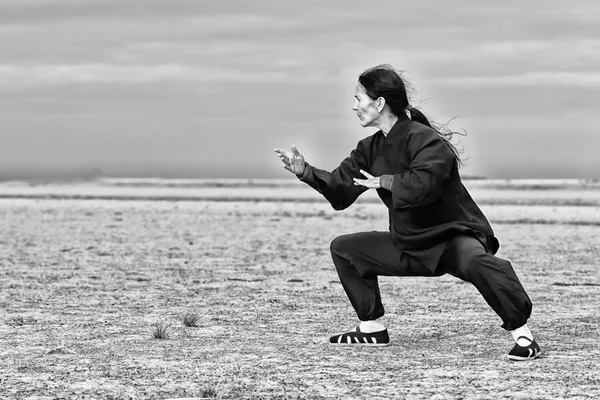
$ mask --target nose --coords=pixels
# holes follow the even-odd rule
[[[352,108],[355,111],[359,110],[358,109],[358,102],[356,101],[354,101]]]

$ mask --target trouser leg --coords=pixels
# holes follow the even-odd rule
[[[525,324],[530,316],[532,308],[531,301],[520,282],[510,262],[486,252],[482,244],[475,238],[468,236],[459,236],[450,241],[440,261],[440,269],[465,281],[472,283],[478,290],[490,306],[503,321],[502,327],[507,330],[513,330]]]
[[[431,272],[424,266],[415,261],[411,262],[393,243],[391,234],[387,232],[365,232],[339,236],[331,242],[331,250],[332,258],[342,285],[360,321],[374,320],[384,315],[384,308],[382,303],[377,279],[377,275],[396,276],[432,276]]]

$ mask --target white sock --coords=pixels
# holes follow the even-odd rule
[[[371,333],[385,330],[386,329],[382,322],[378,318],[377,320],[363,321],[361,321],[359,326],[361,331],[362,332],[367,333]]]
[[[525,347],[525,346],[529,345],[529,341],[522,339],[519,340],[520,337],[525,337],[532,341],[533,341],[533,336],[530,330],[527,326],[527,324],[524,325],[514,330],[510,331],[513,337],[513,338],[518,345],[521,346]]]

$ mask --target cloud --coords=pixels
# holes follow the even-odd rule
[[[123,83],[138,84],[158,82],[188,83],[198,82],[231,81],[275,81],[287,79],[285,73],[274,71],[246,71],[230,69],[204,68],[174,64],[154,65],[123,65],[97,64],[59,65],[22,66],[14,65],[0,65],[0,85],[7,86],[52,85],[75,84],[104,84]]]
[[[600,38],[597,27],[600,21],[599,1],[508,0],[493,3],[468,0],[409,2],[381,0],[376,4],[357,0],[305,1],[245,0],[0,0],[0,91],[11,94],[0,99],[3,135],[21,139],[22,147],[2,146],[0,158],[21,160],[31,143],[38,143],[33,159],[56,153],[66,160],[74,155],[63,154],[65,142],[71,144],[72,154],[84,154],[92,142],[95,151],[112,156],[116,148],[123,148],[123,157],[143,157],[167,143],[178,146],[171,159],[175,163],[185,150],[200,158],[211,156],[219,145],[239,144],[233,150],[245,153],[270,141],[318,143],[324,157],[339,156],[356,143],[353,134],[363,135],[353,119],[345,125],[358,72],[376,64],[387,63],[406,70],[408,79],[425,99],[424,110],[444,122],[445,116],[466,115],[467,130],[479,133],[472,135],[501,155],[512,150],[520,134],[539,138],[564,134],[566,124],[574,124],[579,132],[593,132],[597,125],[593,108],[600,86]],[[143,133],[155,145],[137,148],[122,143],[135,143]],[[514,132],[514,141],[490,141],[494,136],[504,138],[504,129]],[[542,153],[552,160],[552,151],[535,147],[521,150]],[[195,136],[205,141],[198,147],[189,145]],[[541,124],[543,131],[533,131],[531,121]],[[168,132],[168,141],[160,142],[162,132]],[[271,130],[264,128],[267,113]],[[204,134],[215,131],[227,133],[222,135]]]
[[[600,73],[596,72],[527,72],[529,73],[501,76],[473,76],[453,77],[437,80],[436,83],[449,85],[472,86],[534,86],[555,87],[559,86],[566,87],[600,88]]]

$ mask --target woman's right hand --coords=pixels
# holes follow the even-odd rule
[[[290,152],[277,148],[273,150],[278,154],[284,165],[285,169],[297,175],[301,175],[304,173],[305,165],[305,159],[303,155],[299,153],[299,152],[293,144],[291,147],[292,152]]]

